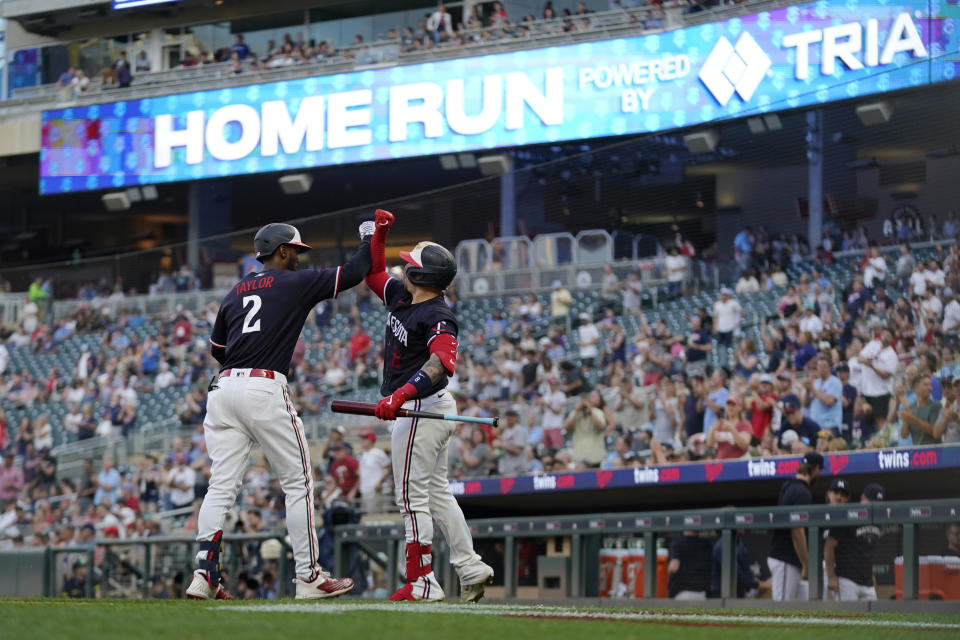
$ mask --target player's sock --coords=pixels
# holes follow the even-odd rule
[[[216,532],[211,540],[198,542],[199,550],[197,555],[198,567],[203,573],[207,581],[214,590],[218,589],[220,582],[220,555],[222,551],[222,537],[223,533],[222,530]]]

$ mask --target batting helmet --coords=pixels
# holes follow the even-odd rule
[[[257,261],[263,262],[276,251],[278,247],[285,244],[295,246],[298,253],[308,251],[311,247],[301,241],[299,230],[291,225],[280,223],[273,223],[263,226],[257,233],[254,240]]]
[[[436,243],[425,241],[419,243],[409,252],[400,251],[399,255],[402,259],[411,265],[405,269],[406,277],[415,285],[432,287],[442,290],[448,287],[456,275],[457,267],[454,257],[449,250]]]

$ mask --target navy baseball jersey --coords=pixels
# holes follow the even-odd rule
[[[406,383],[430,358],[429,346],[432,340],[443,333],[457,338],[458,329],[453,313],[442,295],[413,305],[411,295],[399,280],[390,277],[384,288],[384,301],[389,310],[385,334],[383,382],[381,388],[381,395],[388,396]],[[429,393],[434,393],[446,387],[448,379],[445,375]]]
[[[221,370],[233,368],[253,368],[273,370],[284,374],[288,372],[292,355],[308,313],[321,300],[337,296],[340,277],[340,267],[315,271],[270,270],[248,275],[235,285],[223,299],[209,340],[213,346],[225,349]]]

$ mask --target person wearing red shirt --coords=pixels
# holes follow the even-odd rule
[[[350,454],[342,443],[337,443],[332,446],[333,458],[333,462],[330,469],[330,474],[334,479],[342,494],[349,500],[353,500],[357,497],[359,476],[359,465],[356,459]]]
[[[364,357],[369,350],[371,343],[371,338],[363,330],[361,325],[358,321],[354,327],[354,331],[350,338],[350,354],[351,362],[356,362],[358,358]]]
[[[726,402],[724,417],[717,420],[711,429],[707,439],[707,446],[716,449],[716,459],[720,460],[741,458],[748,452],[752,434],[751,424],[742,418],[742,401],[738,396],[730,395]]]
[[[751,422],[752,436],[751,444],[759,444],[771,426],[773,414],[778,398],[773,392],[773,377],[769,374],[765,373],[758,376],[755,381],[751,381],[751,393],[747,398],[747,404],[752,410]]]

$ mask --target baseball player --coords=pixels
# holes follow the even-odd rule
[[[485,584],[492,582],[493,570],[475,553],[471,535],[463,514],[449,488],[447,473],[447,447],[456,425],[451,421],[397,418],[397,411],[401,408],[451,414],[456,412],[456,401],[445,388],[456,364],[458,325],[442,294],[455,277],[457,268],[453,255],[446,248],[431,242],[420,242],[409,252],[399,252],[406,264],[402,281],[386,274],[384,251],[386,235],[395,218],[389,212],[377,210],[376,227],[371,246],[372,267],[366,281],[371,290],[382,299],[389,310],[385,335],[382,398],[375,410],[377,418],[396,421],[392,433],[392,462],[398,506],[402,512],[405,526],[406,583],[391,596],[389,600],[441,600],[445,597],[432,569],[433,518],[438,521],[451,550],[451,562],[459,575],[462,601],[475,602],[483,597]]]
[[[222,366],[210,386],[204,426],[205,441],[212,464],[210,482],[198,517],[198,568],[186,593],[192,599],[232,599],[221,586],[219,566],[224,517],[234,504],[250,450],[255,443],[261,447],[278,477],[286,498],[286,521],[295,559],[297,600],[334,597],[353,589],[353,580],[333,577],[321,568],[317,558],[318,544],[314,522],[312,466],[302,424],[291,402],[284,372],[289,370],[292,354],[307,315],[316,304],[358,284],[368,272],[371,265],[369,243],[374,228],[372,220],[361,225],[361,246],[344,266],[329,269],[296,271],[300,253],[309,250],[295,227],[285,224],[268,224],[260,229],[254,238],[256,257],[263,265],[261,272],[248,274],[230,290],[221,303],[210,338],[211,354]]]
[[[805,528],[799,527],[792,529],[774,529],[767,562],[771,574],[772,599],[776,601],[791,600],[805,600],[809,598],[807,541]],[[788,478],[781,487],[777,505],[805,505],[813,503],[811,487],[820,475],[824,465],[824,460],[821,454],[812,451],[805,453],[794,478]]]

